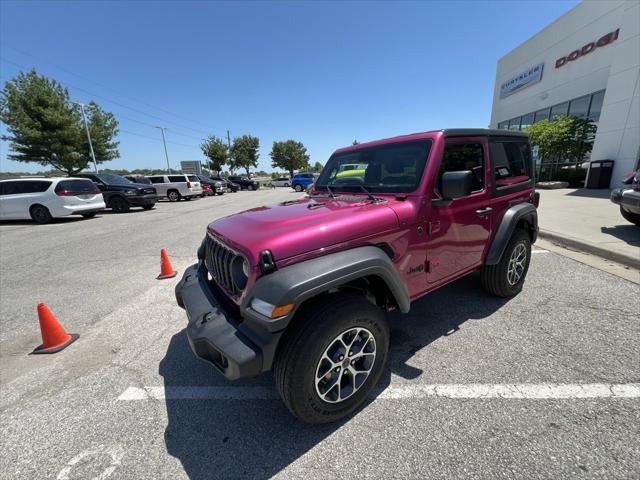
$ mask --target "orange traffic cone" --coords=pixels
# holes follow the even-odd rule
[[[68,334],[63,327],[58,321],[46,304],[38,303],[37,307],[42,339],[43,343],[31,353],[36,354],[55,353],[62,350],[79,338],[79,334]]]
[[[174,270],[167,254],[166,249],[162,248],[161,251],[161,270],[160,275],[156,278],[158,279],[174,278],[177,274],[177,271]]]

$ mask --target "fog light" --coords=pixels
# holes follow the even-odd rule
[[[257,298],[254,298],[251,302],[251,308],[255,311],[269,318],[276,318],[284,316],[291,312],[294,308],[294,304],[289,304],[277,306]]]

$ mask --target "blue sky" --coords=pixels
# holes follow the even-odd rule
[[[152,125],[166,125],[169,155],[173,168],[182,160],[204,159],[198,146],[202,137],[209,134],[234,136],[249,133],[260,137],[260,169],[271,171],[269,153],[273,140],[297,139],[306,145],[313,161],[324,163],[332,151],[357,139],[363,141],[444,127],[486,127],[489,122],[497,59],[576,5],[578,1],[477,1],[371,2],[161,2],[1,1],[0,6],[0,78],[3,84],[23,67],[34,68],[68,86],[72,98],[84,102],[93,99],[120,119],[120,158],[103,166],[113,168],[162,168],[165,163],[160,134]],[[0,171],[35,171],[43,167],[7,161],[8,144],[0,141]]]

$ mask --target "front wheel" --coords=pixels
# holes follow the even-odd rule
[[[640,214],[636,214],[632,212],[630,212],[626,210],[621,206],[620,205],[620,210],[621,214],[625,219],[631,223],[635,224],[636,226],[640,226]]]
[[[110,203],[110,207],[117,213],[126,213],[130,211],[130,206],[128,202],[122,197],[116,196],[111,199]]]
[[[488,292],[500,297],[512,297],[522,290],[525,278],[529,267],[531,255],[531,241],[527,233],[523,229],[516,229],[503,253],[499,263],[495,265],[485,265],[481,270],[481,282],[484,289]]]
[[[298,184],[297,183],[294,187],[294,190],[297,192],[302,192],[303,188],[302,185]]]
[[[336,421],[352,412],[361,406],[379,379],[385,365],[389,346],[389,330],[383,311],[358,295],[338,293],[315,300],[303,307],[280,345],[274,368],[276,384],[285,405],[300,420],[310,423],[327,423]]]

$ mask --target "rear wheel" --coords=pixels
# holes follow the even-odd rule
[[[294,187],[294,190],[297,192],[302,192],[303,188],[302,185],[298,184],[297,183]]]
[[[167,197],[170,202],[175,202],[179,201],[181,196],[180,195],[178,191],[174,190],[171,190],[167,192]]]
[[[82,216],[83,217],[86,219],[94,218],[96,216],[96,212],[86,212],[88,213],[83,213]]]
[[[149,210],[153,209],[155,205],[143,205],[143,207],[141,207],[145,210]]]
[[[310,423],[326,423],[335,421],[351,413],[361,405],[378,381],[385,365],[389,344],[389,330],[383,311],[358,295],[338,293],[312,302],[301,309],[289,331],[281,343],[274,367],[276,385],[287,408],[300,420]]]
[[[41,224],[46,224],[51,222],[53,218],[49,210],[45,206],[37,204],[38,205],[33,205],[30,209],[30,216],[36,223]]]
[[[111,198],[110,203],[110,207],[117,213],[124,213],[129,212],[130,206],[128,202],[122,197],[117,196]]]
[[[285,183],[284,186],[286,188],[290,187],[290,184],[289,183]]]
[[[515,295],[522,290],[525,278],[529,267],[531,255],[531,242],[529,236],[524,230],[517,228],[511,238],[498,264],[494,265],[485,265],[481,270],[481,282],[484,289],[490,293],[502,297],[510,297]]]
[[[640,226],[640,214],[636,214],[632,212],[630,212],[626,210],[621,206],[620,207],[620,211],[622,216],[628,221],[636,225],[636,226]]]
[[[249,185],[248,188],[249,191],[253,191],[254,190],[254,186],[253,185]]]

